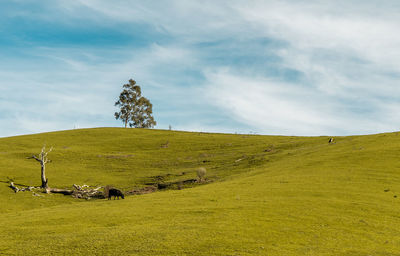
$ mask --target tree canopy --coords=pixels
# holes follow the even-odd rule
[[[128,84],[123,84],[123,90],[120,95],[118,100],[114,105],[120,108],[120,112],[115,112],[115,117],[118,121],[118,119],[125,123],[125,129],[129,123],[129,127],[144,128],[151,128],[155,126],[156,122],[152,115],[152,105],[149,100],[141,95],[141,89],[139,85],[137,85],[135,80],[130,79]]]

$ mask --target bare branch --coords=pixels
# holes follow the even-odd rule
[[[51,161],[47,159],[48,152],[49,154],[53,149],[53,147],[50,148],[46,153],[45,148],[45,146],[42,150],[41,156],[44,163],[47,163]]]
[[[37,157],[34,155],[30,156],[32,157],[27,157],[27,159],[35,159],[37,161],[41,162],[41,160]]]

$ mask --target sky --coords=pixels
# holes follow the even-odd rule
[[[305,136],[366,134],[396,131],[400,128],[400,15],[400,2],[396,0],[337,0],[333,1],[271,0],[231,0],[207,1],[167,0],[139,1],[77,0],[73,1],[57,0],[0,0],[0,137],[79,128],[104,127],[123,127],[123,122],[114,119],[114,112],[118,110],[114,105],[124,84],[133,79],[141,86],[143,95],[151,101],[157,129],[168,129],[169,125],[175,130]]]

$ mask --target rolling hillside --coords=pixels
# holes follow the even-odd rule
[[[362,136],[336,137],[336,144],[328,144],[328,137],[299,137],[217,134],[134,129],[97,128],[12,137],[0,139],[0,255],[200,255],[400,255],[400,136],[396,133]],[[178,191],[176,185],[150,194],[127,196],[125,200],[81,200],[57,194],[33,196],[31,192],[14,193],[8,186],[10,181],[24,185],[40,185],[40,165],[27,157],[38,153],[44,144],[55,149],[48,155],[52,162],[46,167],[50,187],[69,188],[75,183],[100,186],[113,185],[125,191],[158,184],[183,184],[184,189]],[[207,167],[207,182],[203,184],[183,182],[196,178],[195,170],[199,167]]]

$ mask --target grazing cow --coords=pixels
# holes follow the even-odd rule
[[[117,196],[118,199],[118,201],[120,196],[123,200],[124,198],[124,194],[119,190],[114,188],[110,188],[112,189],[109,189],[108,196],[108,200],[111,200],[111,197],[114,196],[114,201]]]

